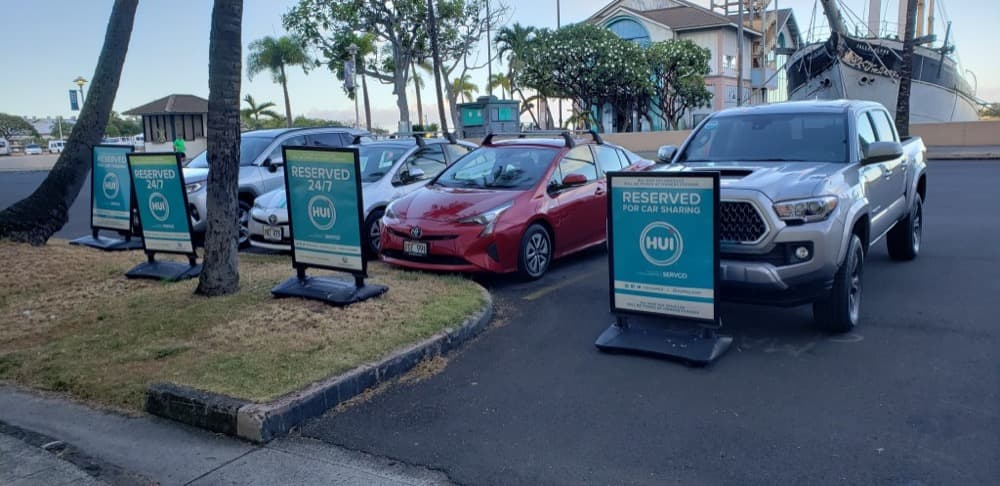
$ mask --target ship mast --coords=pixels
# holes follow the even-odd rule
[[[832,32],[839,34],[847,34],[848,32],[843,20],[838,4],[838,0],[820,0]]]

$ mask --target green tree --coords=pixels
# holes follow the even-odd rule
[[[76,125],[56,163],[41,184],[31,195],[0,212],[0,237],[41,246],[67,222],[69,208],[75,200],[92,167],[92,147],[100,142],[105,130],[116,94],[131,35],[138,0],[115,0],[112,9],[103,44],[91,82],[90,89]]]
[[[489,80],[488,85],[488,89],[493,90],[491,89],[500,88],[501,90],[501,98],[507,98],[507,93],[510,92],[510,79],[506,74],[500,73],[495,73]]]
[[[495,40],[498,56],[502,57],[506,56],[508,71],[507,75],[510,93],[519,95],[523,110],[525,107],[534,124],[539,123],[532,108],[534,104],[529,102],[520,86],[520,77],[524,67],[523,58],[528,48],[529,44],[537,34],[537,29],[530,26],[523,26],[517,22],[510,26],[501,28],[497,34]]]
[[[452,81],[452,86],[451,90],[459,95],[465,102],[469,102],[473,101],[475,93],[479,90],[478,86],[472,82],[471,75],[465,73],[461,78],[457,78]]]
[[[241,118],[247,125],[253,129],[260,128],[260,116],[265,116],[274,119],[282,118],[278,113],[271,109],[277,105],[271,102],[265,102],[258,104],[251,94],[246,94],[242,100],[247,104],[247,108],[240,110]]]
[[[576,24],[553,31],[541,30],[533,41],[529,42],[523,57],[524,65],[520,79],[523,85],[537,91],[548,98],[555,97],[571,99],[578,106],[588,110],[609,104],[615,108],[619,126],[627,125],[632,111],[641,111],[651,97],[653,88],[644,50],[635,43],[621,39],[609,31],[589,24]],[[602,131],[609,129],[601,122],[597,124]]]
[[[117,137],[132,136],[144,132],[140,121],[137,117],[122,117],[116,112],[112,111],[105,132],[106,136]],[[65,130],[65,120],[63,129]]]
[[[653,92],[656,101],[656,105],[665,124],[675,131],[678,127],[678,122],[688,110],[708,106],[713,94],[705,87],[704,76],[709,74],[711,53],[708,49],[700,47],[689,40],[673,39],[654,43],[645,51],[653,81]]]
[[[994,102],[986,105],[981,109],[979,113],[980,117],[985,118],[1000,118],[1000,102]]]
[[[304,72],[308,72],[308,68],[314,63],[307,53],[301,41],[289,36],[284,36],[277,38],[266,36],[250,43],[248,47],[250,51],[247,60],[247,69],[248,77],[252,80],[253,76],[266,71],[270,72],[274,82],[281,84],[284,96],[286,120],[292,120],[287,84],[287,77],[286,68],[292,66],[301,66]]]
[[[200,274],[196,293],[211,296],[235,294],[239,289],[238,254],[240,219],[249,213],[249,202],[237,200],[240,165],[240,105],[242,49],[241,41],[243,0],[215,0],[212,12],[209,51],[209,101],[207,119],[207,153],[209,168],[207,184],[207,228],[205,236],[203,268]]]
[[[0,113],[0,138],[8,139],[19,136],[39,136],[35,128],[22,117],[17,116],[4,113]]]

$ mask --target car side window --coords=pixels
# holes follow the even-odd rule
[[[448,144],[444,147],[448,153],[450,160],[453,162],[461,157],[471,151],[471,149],[465,146],[456,144]]]
[[[564,177],[574,173],[583,174],[588,182],[597,180],[597,171],[594,159],[590,149],[588,145],[580,145],[570,150],[564,157],[559,165],[559,169]]]
[[[859,158],[864,158],[864,155],[867,151],[868,146],[872,143],[876,141],[876,136],[867,113],[861,113],[857,119],[857,127],[859,142],[859,149],[860,151]]]
[[[343,134],[339,133],[320,133],[309,135],[309,146],[330,147],[342,147],[346,145],[344,142]]]
[[[415,180],[426,180],[434,177],[446,168],[447,164],[442,144],[433,144],[426,147],[422,148],[415,153],[408,157],[405,163],[405,171],[412,167],[417,167],[425,174],[420,178]]]
[[[306,136],[297,136],[288,138],[284,141],[270,153],[268,157],[272,163],[279,163],[283,162],[282,147],[289,146],[302,146],[306,145]]]
[[[880,111],[873,111],[871,115],[875,125],[879,141],[898,141],[892,122],[890,121],[886,112]]]
[[[613,148],[604,146],[597,146],[595,147],[597,154],[597,162],[600,167],[602,173],[604,173],[621,170],[622,166],[622,161],[619,157],[617,150]]]

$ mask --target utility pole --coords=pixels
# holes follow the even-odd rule
[[[561,129],[563,125],[563,119],[562,98],[558,98],[558,112],[559,128]],[[557,12],[557,29],[561,27],[560,0],[556,0]]]
[[[487,50],[488,62],[488,77],[487,81],[488,95],[492,97],[493,91],[493,84],[492,86],[493,78],[492,72],[491,35],[491,21],[490,4],[489,0],[486,0],[486,16],[487,14],[486,23]]]
[[[737,106],[742,106],[743,102],[743,72],[744,50],[744,28],[743,5],[743,1],[741,0],[738,6],[738,50],[737,61],[738,65],[737,70]]]
[[[440,72],[441,62],[438,41],[438,34],[434,9],[433,0],[427,0],[428,10],[428,26],[430,34],[436,94],[438,101],[438,108],[442,133],[449,133],[443,102],[441,74]]]

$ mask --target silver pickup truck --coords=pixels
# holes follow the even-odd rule
[[[859,323],[864,259],[870,247],[886,236],[890,258],[910,261],[920,252],[922,205],[926,197],[926,148],[919,136],[900,140],[889,113],[880,104],[860,101],[808,101],[732,109],[715,113],[702,122],[680,147],[661,146],[658,155],[665,171],[718,171],[721,176],[721,298],[732,301],[789,306],[812,303],[814,319],[830,331],[848,332]]]

